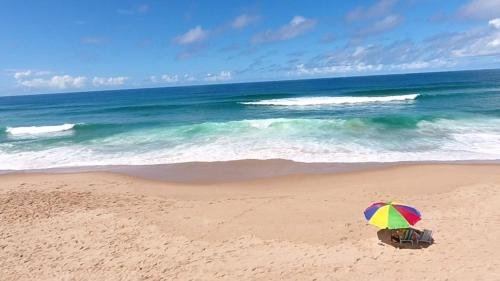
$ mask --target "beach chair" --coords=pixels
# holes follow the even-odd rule
[[[413,245],[414,240],[413,238],[414,234],[414,230],[410,228],[408,229],[406,229],[403,235],[403,237],[401,237],[399,242],[402,246],[403,243],[411,243],[412,247]]]
[[[429,245],[433,243],[432,232],[431,230],[424,229],[423,232],[417,240],[417,244],[421,243],[425,243],[429,244]]]

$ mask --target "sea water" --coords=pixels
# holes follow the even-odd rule
[[[378,162],[447,160],[500,160],[500,70],[469,71],[321,79],[142,89],[0,97],[0,170],[10,170],[97,165],[135,165],[173,163],[196,161],[221,161],[243,159],[287,159],[304,162]]]

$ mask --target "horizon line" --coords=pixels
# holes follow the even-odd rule
[[[456,72],[479,71],[483,71],[500,70],[500,68],[483,68],[479,69],[462,69],[456,70],[434,71],[409,72],[405,73],[389,73],[379,74],[357,75],[344,76],[326,77],[305,78],[297,79],[284,79],[270,80],[248,81],[244,81],[221,83],[192,84],[190,85],[168,85],[157,87],[144,87],[130,88],[108,89],[98,90],[78,91],[58,92],[38,93],[34,94],[32,93],[9,95],[0,95],[0,98],[9,97],[18,97],[22,96],[25,97],[43,95],[57,95],[87,93],[103,92],[124,91],[129,91],[147,89],[179,88],[197,87],[212,86],[229,85],[250,84],[267,83],[280,82],[301,81],[318,80],[335,79],[356,78],[367,77],[390,76],[407,75],[424,74],[441,73]]]

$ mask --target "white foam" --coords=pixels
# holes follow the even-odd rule
[[[420,94],[407,94],[409,95],[385,96],[374,96],[354,97],[350,96],[344,97],[307,97],[293,98],[273,99],[250,102],[242,102],[242,104],[249,105],[257,105],[280,106],[303,106],[326,105],[358,104],[363,103],[374,103],[389,102],[402,101],[415,100]]]
[[[9,143],[0,144],[0,170],[14,170],[78,166],[111,165],[133,165],[160,164],[199,161],[223,161],[245,159],[271,159],[280,158],[303,162],[372,162],[478,160],[500,160],[500,118],[492,119],[483,118],[454,120],[444,119],[429,121],[420,121],[415,129],[396,132],[390,142],[385,135],[387,131],[370,130],[368,135],[360,134],[350,126],[346,125],[343,119],[288,119],[284,118],[202,123],[194,126],[205,126],[202,134],[192,134],[187,131],[194,125],[188,125],[172,128],[152,128],[133,131],[102,138],[88,143],[65,143],[61,146],[31,150],[13,149]]]
[[[245,120],[251,127],[259,129],[266,129],[278,122],[286,122],[287,120],[288,119],[283,119],[278,118],[274,119],[265,119],[257,120],[259,119],[253,120]]]
[[[6,132],[11,135],[34,135],[51,133],[67,131],[72,129],[76,125],[74,124],[61,124],[63,125],[45,126],[40,126],[18,127],[8,127],[6,128]]]

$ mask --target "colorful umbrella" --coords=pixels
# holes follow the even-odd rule
[[[419,211],[412,207],[404,205],[399,203],[393,202],[379,202],[373,204],[364,211],[364,214],[369,223],[377,226],[383,229],[387,228],[392,229],[407,228],[411,225],[413,225],[421,219],[421,215]]]

